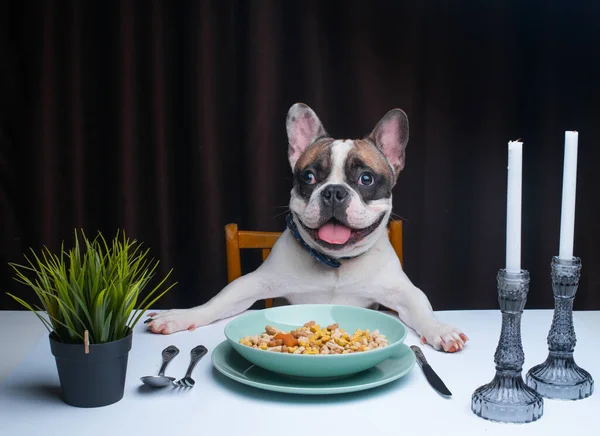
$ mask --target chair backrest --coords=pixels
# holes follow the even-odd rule
[[[228,283],[242,276],[241,259],[240,249],[261,249],[263,261],[268,257],[272,248],[282,232],[267,232],[239,230],[237,224],[233,223],[225,225]],[[403,248],[402,221],[389,221],[388,234],[391,243],[402,265],[403,263]],[[265,307],[272,307],[272,299],[265,299]]]

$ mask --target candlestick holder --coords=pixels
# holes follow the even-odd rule
[[[497,275],[499,303],[502,314],[502,327],[498,345],[494,357],[496,368],[496,374],[491,382],[476,389],[472,396],[471,410],[479,417],[497,422],[526,423],[535,421],[543,415],[543,397],[534,390],[526,385],[522,377],[522,368],[524,361],[524,354],[521,339],[521,317],[526,301],[529,288],[530,276],[528,271],[522,269],[520,273],[514,273],[501,269]]]
[[[576,336],[572,317],[573,303],[580,279],[581,261],[577,256],[567,260],[554,256],[551,263],[551,269],[552,285],[555,303],[553,321],[547,339],[549,353],[546,361],[531,368],[526,375],[526,381],[529,386],[545,397],[553,399],[576,400],[587,398],[593,393],[594,382],[590,374],[575,363],[573,356],[576,343]]]

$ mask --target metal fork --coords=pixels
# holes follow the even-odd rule
[[[192,372],[194,368],[198,362],[208,351],[206,347],[202,345],[198,345],[192,349],[190,353],[191,357],[191,361],[187,371],[185,377],[173,383],[176,387],[190,388],[195,385],[195,381],[191,377]]]

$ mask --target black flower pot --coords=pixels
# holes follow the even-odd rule
[[[53,333],[49,335],[51,351],[55,357],[61,388],[61,398],[69,405],[88,408],[106,406],[119,401],[123,398],[129,352],[132,345],[132,337],[131,333],[123,339],[107,343],[89,345],[89,353],[85,353],[84,344],[68,344],[60,342]]]

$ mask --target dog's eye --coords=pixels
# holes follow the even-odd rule
[[[301,180],[306,184],[312,184],[316,183],[316,178],[314,174],[310,171],[304,171],[301,175]]]
[[[373,184],[374,182],[374,178],[372,174],[368,172],[365,172],[360,175],[358,182],[360,185],[369,186]]]

